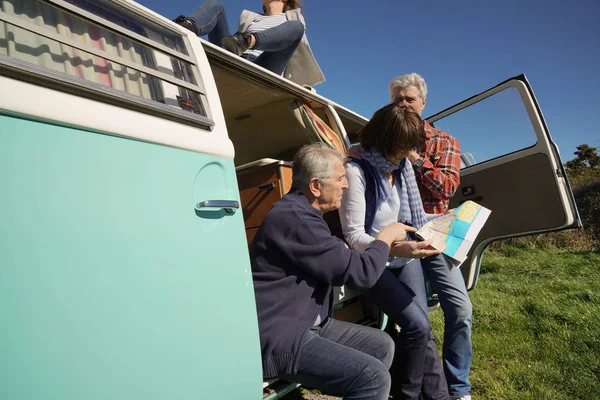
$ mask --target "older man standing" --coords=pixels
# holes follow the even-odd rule
[[[468,378],[472,359],[471,329],[472,325],[472,307],[461,272],[458,268],[451,269],[444,262],[442,257],[426,259],[422,262],[424,271],[438,294],[445,319],[443,354],[444,371],[452,399],[471,400],[469,393],[471,386]],[[458,141],[447,133],[436,129],[424,120],[424,125],[427,138],[425,151],[418,153],[413,150],[408,157],[414,168],[425,210],[429,213],[444,213],[448,208],[449,200],[458,188],[460,180],[460,146]],[[411,73],[394,78],[388,86],[392,103],[408,105],[421,115],[427,100],[427,87],[425,81],[419,74]]]
[[[448,210],[449,199],[453,196],[459,185],[460,179],[460,146],[458,140],[446,133],[431,126],[428,122],[424,121],[424,125],[427,138],[425,151],[419,153],[412,151],[408,158],[415,168],[417,179],[426,213],[443,213]],[[389,85],[390,96],[393,103],[406,105],[412,108],[421,116],[426,103],[427,89],[424,79],[416,73],[411,73],[394,78]]]
[[[376,329],[340,321],[330,318],[332,286],[346,285],[358,289],[369,289],[377,287],[383,310],[412,334],[405,353],[415,357],[423,357],[427,344],[430,327],[426,314],[406,290],[386,268],[390,245],[406,241],[406,232],[415,230],[398,223],[393,223],[382,229],[368,248],[362,253],[348,249],[342,241],[332,235],[322,213],[338,209],[341,203],[343,191],[348,188],[343,154],[322,144],[313,144],[301,148],[294,158],[292,189],[271,209],[251,244],[250,252],[259,326],[264,377],[269,378],[282,378],[330,392],[343,394],[345,399],[374,399],[387,400],[391,384],[388,370],[394,354],[394,343],[388,335]],[[411,246],[412,242],[406,242],[406,257],[420,257],[430,255],[437,251]]]

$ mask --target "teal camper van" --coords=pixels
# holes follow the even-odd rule
[[[258,329],[247,246],[271,205],[289,189],[290,161],[300,146],[319,139],[345,150],[367,119],[317,94],[315,90],[297,85],[197,38],[169,20],[129,0],[0,0],[0,317],[0,400],[152,399],[274,399],[296,386],[288,382],[262,382]],[[519,75],[429,118],[431,123],[458,136],[464,151],[474,155],[465,160],[454,205],[471,198],[494,211],[461,269],[469,288],[475,287],[484,248],[497,239],[577,227],[581,222],[559,157],[527,79]],[[359,293],[341,288],[335,293],[335,317],[376,326],[384,322],[376,309]],[[479,135],[466,134],[476,128]]]

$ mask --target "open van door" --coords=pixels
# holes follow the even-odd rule
[[[461,183],[449,206],[453,209],[467,200],[472,200],[492,210],[491,215],[472,247],[470,256],[461,267],[468,290],[475,287],[480,269],[482,253],[489,244],[500,239],[580,227],[581,223],[571,189],[556,145],[552,140],[547,126],[529,83],[524,75],[519,75],[426,119],[437,128],[449,133],[460,141],[462,154],[470,154],[466,162],[461,163]]]

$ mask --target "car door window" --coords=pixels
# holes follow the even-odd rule
[[[484,249],[495,241],[507,238],[559,230],[578,226],[579,220],[573,196],[568,185],[557,148],[551,137],[532,90],[525,76],[519,75],[428,118],[428,122],[456,137],[461,143],[461,163],[460,184],[450,202],[451,209],[469,200],[474,201],[492,211],[489,219],[475,240],[469,260],[460,267],[468,289],[475,287]]]
[[[536,135],[518,90],[514,87],[508,87],[493,95],[434,122],[435,127],[449,133],[460,141],[461,149],[461,169],[480,163],[533,146],[537,143]]]

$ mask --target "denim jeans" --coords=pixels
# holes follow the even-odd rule
[[[299,21],[287,21],[280,25],[253,34],[256,40],[254,49],[263,51],[262,55],[249,60],[279,75],[283,73],[293,54],[303,37],[305,30],[304,25]],[[224,7],[218,0],[206,0],[188,17],[194,24],[200,37],[207,35],[210,42],[219,46],[224,38],[230,35],[230,32]]]
[[[203,36],[208,35],[208,40],[215,45],[220,46],[223,39],[231,34],[230,32],[224,7],[218,0],[205,0],[188,18],[194,23],[198,36]]]
[[[426,309],[415,301],[421,298],[424,299],[426,308],[426,297],[424,280],[421,266],[416,259],[408,265],[394,270],[385,270],[373,288],[369,291],[375,304],[389,316],[391,320],[400,326],[401,330],[395,337],[396,341],[396,348],[392,370],[392,395],[395,399],[418,399],[420,392],[426,400],[448,399],[447,387]],[[405,280],[415,286],[416,290],[412,290]]]
[[[341,394],[348,400],[387,400],[390,388],[390,376],[388,370],[392,361],[394,350],[394,343],[386,333],[376,329],[328,318],[321,325],[312,327],[305,336],[300,344],[298,352],[298,369],[296,374],[280,376],[279,378],[292,381],[330,393]]]
[[[472,358],[472,343],[471,339],[472,317],[472,307],[460,269],[456,268],[450,268],[443,256],[439,255],[421,260],[424,272],[427,276],[439,297],[441,307],[444,313],[445,324],[444,329],[443,364],[445,376],[448,384],[450,396],[463,396],[468,394],[471,388],[469,377]]]
[[[251,61],[279,75],[283,73],[298,45],[302,40],[305,30],[304,25],[299,21],[287,21],[280,25],[254,34],[256,41],[254,48],[258,50],[263,50],[262,54]]]

